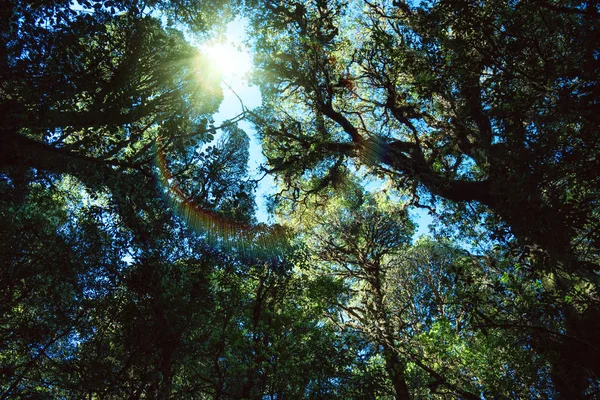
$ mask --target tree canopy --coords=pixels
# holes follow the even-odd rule
[[[600,394],[600,186],[599,171],[600,3],[565,0],[523,1],[252,0],[236,2],[95,0],[61,1],[4,0],[0,14],[0,398],[380,399],[597,398]],[[238,16],[244,17],[255,65],[252,80],[261,89],[262,105],[217,125],[214,117],[224,96],[219,72],[191,41],[209,38]],[[261,169],[276,179],[270,210],[276,225],[270,227],[256,221],[255,180],[249,175],[250,135],[237,124],[244,119],[257,134],[266,161]],[[426,210],[433,219],[429,235],[415,238],[414,211]]]

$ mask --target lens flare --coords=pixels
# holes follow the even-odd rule
[[[272,225],[261,224],[251,225],[239,223],[228,219],[218,213],[204,209],[186,196],[179,183],[172,173],[169,167],[162,138],[158,138],[155,145],[155,161],[161,193],[174,212],[192,229],[204,237],[208,244],[234,255],[243,259],[274,259],[282,256],[291,248],[289,243],[290,235],[289,229],[278,224]]]

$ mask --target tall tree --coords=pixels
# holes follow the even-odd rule
[[[397,2],[354,2],[347,4],[335,1],[316,0],[309,2],[257,2],[263,11],[255,16],[257,60],[265,72],[259,78],[266,99],[262,114],[255,116],[271,172],[277,173],[287,189],[280,194],[295,198],[322,190],[338,181],[345,166],[361,166],[403,188],[412,188],[415,204],[423,197],[446,200],[453,207],[475,204],[487,219],[488,226],[501,236],[514,235],[535,260],[536,271],[555,282],[554,318],[565,318],[565,329],[581,343],[563,342],[545,350],[556,362],[557,377],[567,370],[580,372],[561,387],[566,398],[584,397],[588,380],[599,378],[598,293],[598,180],[594,171],[597,157],[599,120],[593,111],[598,103],[598,6],[587,2],[472,2],[438,1],[413,3]],[[562,298],[584,291],[579,305],[566,304]]]
[[[329,215],[315,217],[321,221],[311,230],[313,250],[319,260],[337,263],[342,270],[341,274],[351,280],[355,279],[361,282],[357,285],[362,295],[359,306],[348,305],[342,309],[348,313],[350,319],[356,319],[363,324],[365,330],[377,346],[381,346],[387,372],[394,389],[396,399],[410,399],[410,395],[405,375],[406,361],[400,358],[396,351],[394,329],[389,323],[387,307],[384,301],[385,275],[387,271],[386,257],[406,244],[410,241],[411,225],[406,219],[402,209],[388,205],[388,210],[381,210],[385,205],[372,198],[364,198],[362,193],[357,189],[339,203],[331,202]]]
[[[370,196],[355,187],[331,200],[325,208],[299,211],[304,241],[314,261],[313,273],[338,276],[345,283],[348,295],[332,307],[331,318],[341,327],[355,331],[373,344],[381,356],[394,397],[400,399],[428,397],[439,398],[446,396],[475,399],[491,396],[526,398],[532,396],[553,396],[554,392],[549,384],[548,360],[535,354],[531,347],[523,347],[520,343],[531,343],[530,336],[543,332],[552,332],[557,336],[556,326],[549,321],[538,320],[529,324],[521,319],[526,315],[530,321],[541,315],[534,297],[543,295],[541,288],[511,277],[513,263],[498,254],[475,256],[446,241],[437,242],[425,237],[410,246],[412,227],[404,209],[381,194]]]

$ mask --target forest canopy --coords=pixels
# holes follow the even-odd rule
[[[321,399],[596,399],[600,394],[600,110],[600,4],[596,1],[342,0],[258,0],[236,1],[158,0],[3,0],[0,10],[0,398]],[[223,122],[215,122],[225,87],[213,54],[193,45],[223,33],[228,22],[243,18],[255,69],[250,79],[260,90],[262,104]],[[271,224],[257,221],[255,198],[259,180],[249,173],[251,137],[259,139],[264,160],[260,170],[274,179],[270,204]],[[416,236],[415,209],[430,214],[429,235]]]

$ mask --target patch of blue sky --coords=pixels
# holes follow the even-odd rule
[[[252,86],[249,81],[249,75],[251,71],[251,64],[245,72],[242,67],[239,71],[234,67],[222,70],[222,78],[223,100],[217,113],[213,116],[216,127],[241,114],[246,110],[252,110],[260,106],[262,102],[260,91],[257,86]],[[245,34],[247,23],[244,19],[236,19],[228,24],[223,39],[223,45],[230,46],[230,60],[222,60],[218,63],[237,62],[247,62],[237,57],[245,57],[244,53],[249,54],[244,42],[247,38]],[[248,134],[250,140],[249,157],[249,171],[250,179],[258,179],[262,177],[261,166],[265,162],[260,141],[251,124],[245,121],[241,121],[237,125]],[[257,205],[256,219],[260,222],[266,222],[270,220],[267,210],[266,196],[274,192],[275,184],[272,177],[266,175],[259,183],[255,193]],[[227,57],[228,50],[219,56]],[[241,54],[235,54],[237,50]]]

